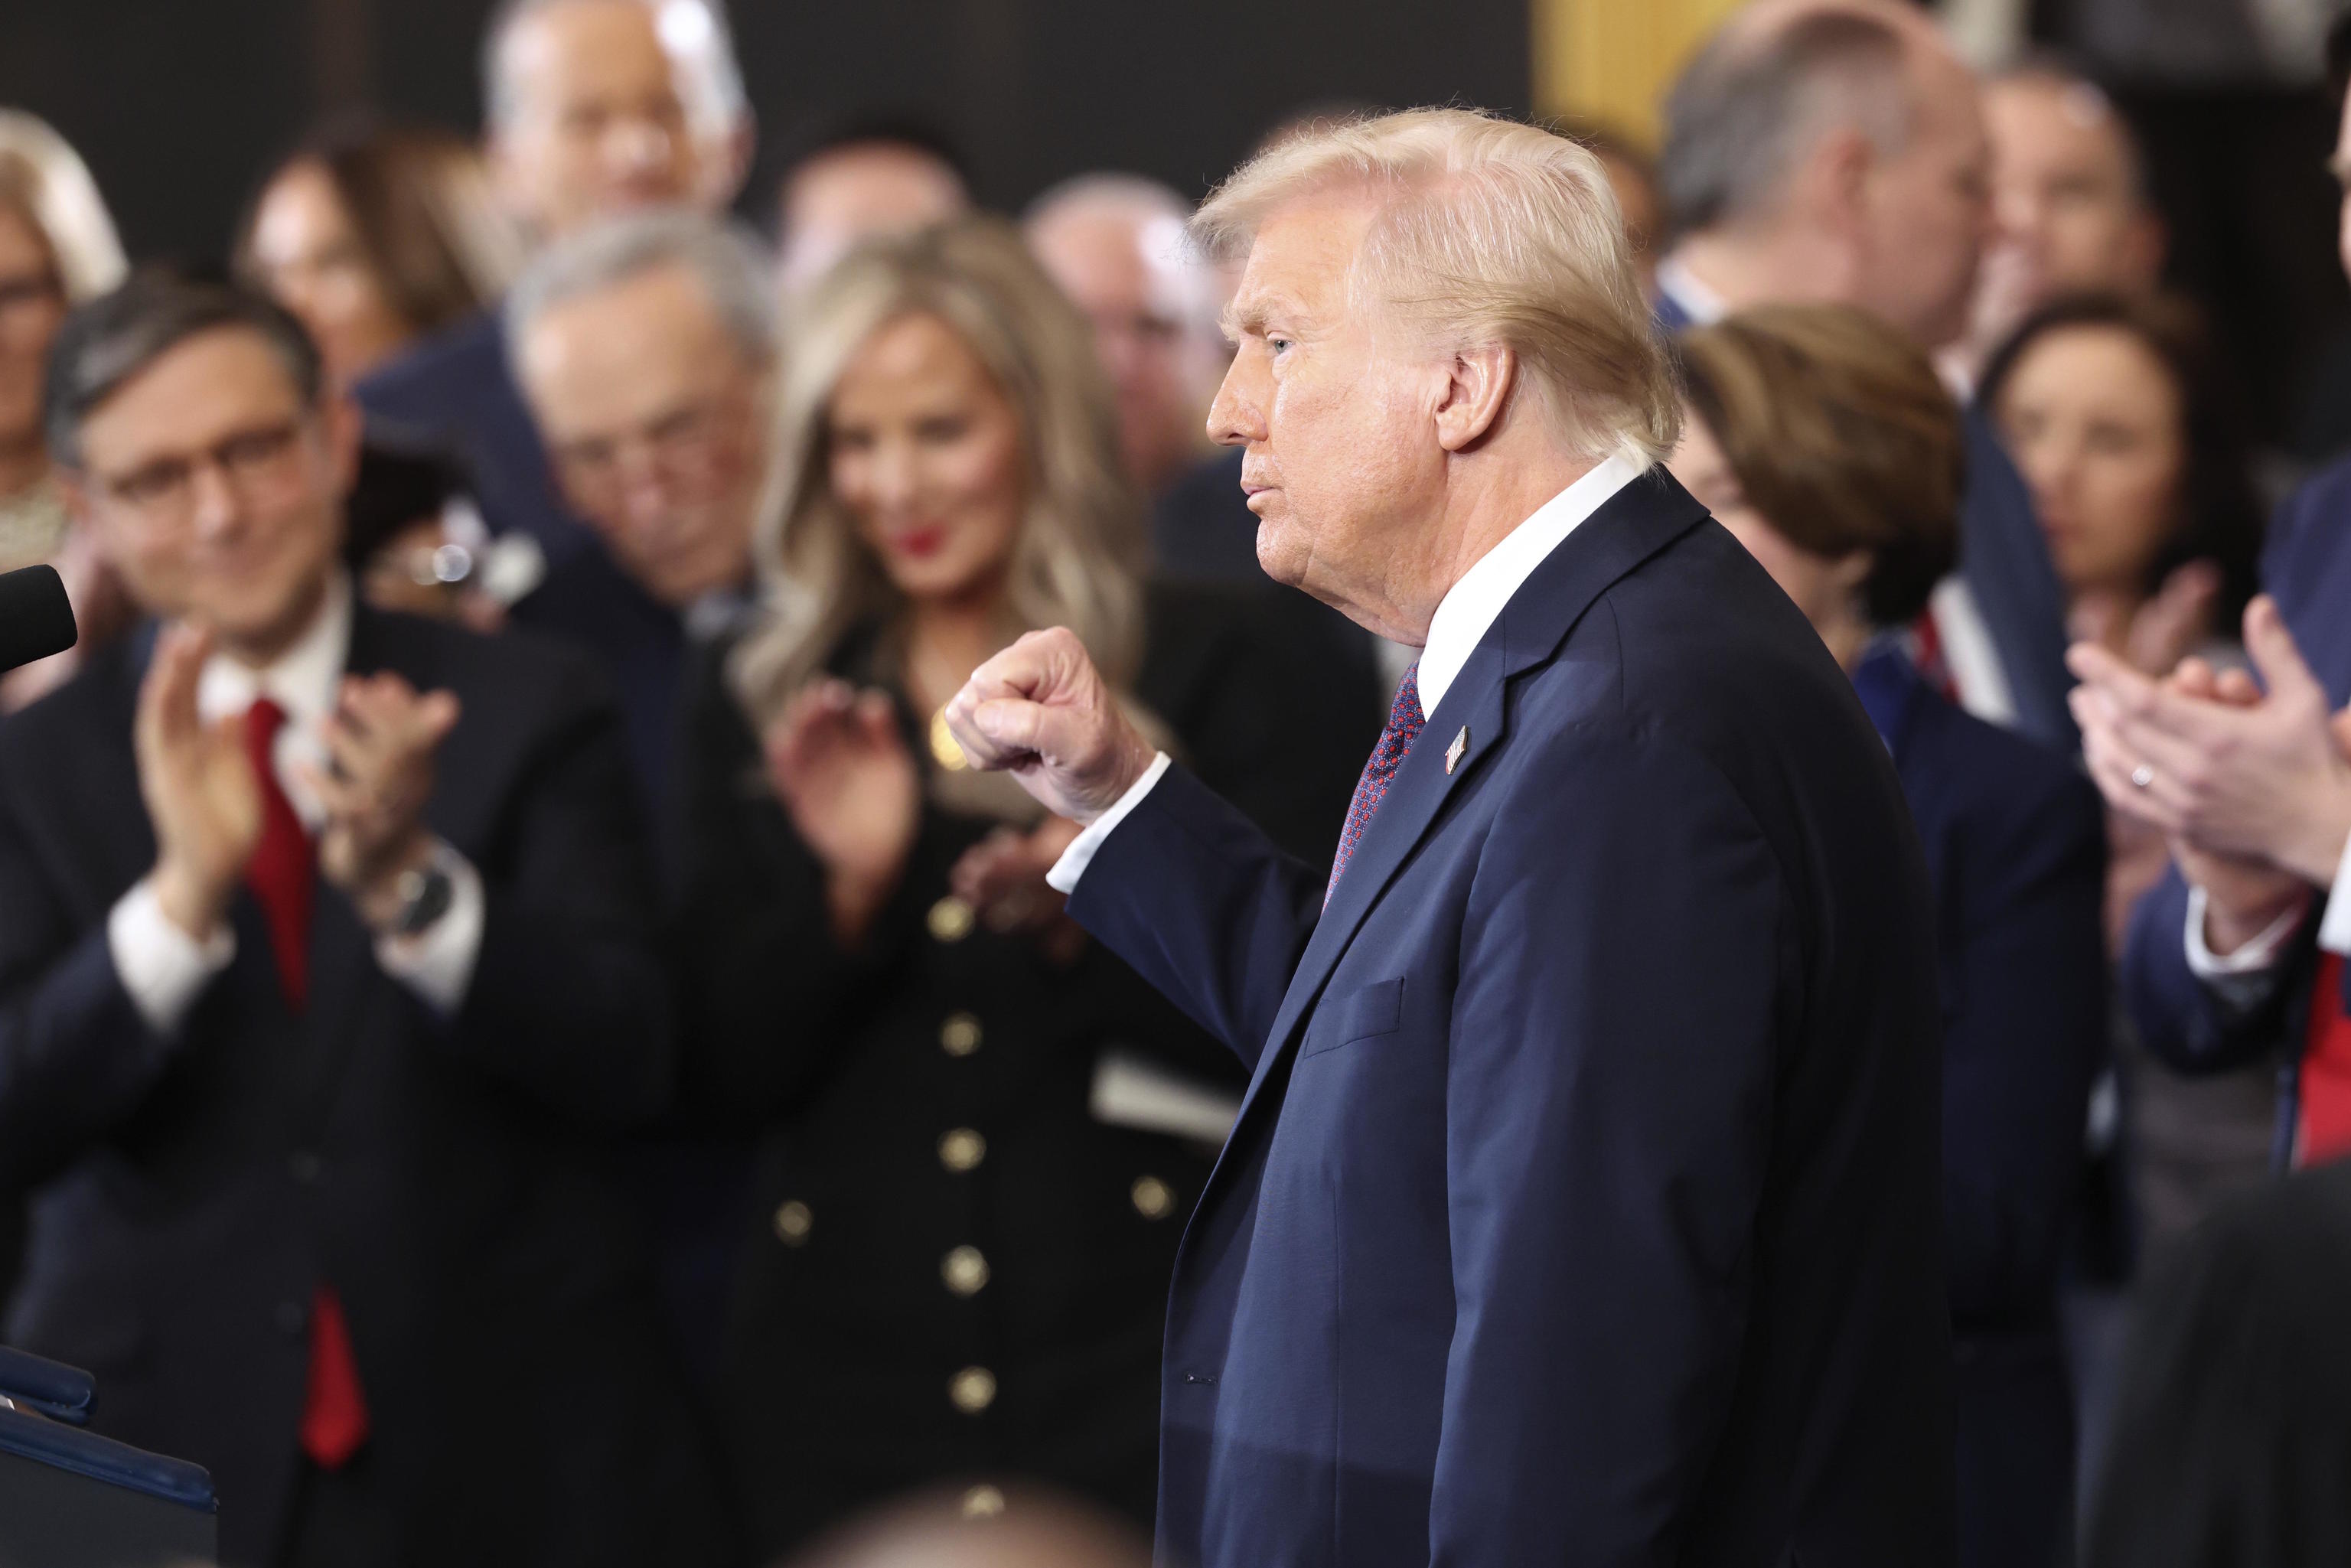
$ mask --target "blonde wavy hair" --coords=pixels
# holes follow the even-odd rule
[[[1581,455],[1622,457],[1644,472],[1671,453],[1678,434],[1679,402],[1671,362],[1655,330],[1612,188],[1597,155],[1562,135],[1470,110],[1421,109],[1311,128],[1275,142],[1227,179],[1194,217],[1194,235],[1213,256],[1242,256],[1260,226],[1280,208],[1323,192],[1360,189],[1373,194],[1380,209],[1350,267],[1349,298],[1416,330],[1424,345],[1439,352],[1493,343],[1510,347],[1562,442]]]
[[[69,144],[46,122],[25,111],[0,109],[0,203],[29,225],[48,249],[68,301],[78,303],[111,290],[127,274],[126,259],[113,223],[86,164]]]
[[[772,473],[753,536],[765,601],[761,621],[737,648],[731,674],[748,713],[762,722],[810,677],[852,627],[896,618],[904,605],[829,485],[829,409],[836,385],[853,358],[885,325],[926,314],[944,323],[979,361],[1016,412],[1025,436],[1028,503],[1007,577],[1007,614],[1019,631],[1061,625],[1075,632],[1115,689],[1127,687],[1141,659],[1144,557],[1141,501],[1121,468],[1113,396],[1096,358],[1088,325],[1032,258],[1013,226],[997,218],[970,217],[907,236],[872,241],[849,254],[799,300],[786,327]]]

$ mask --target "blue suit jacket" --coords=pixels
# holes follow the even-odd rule
[[[2106,847],[2104,810],[2094,787],[2063,758],[1968,715],[1932,690],[1898,650],[1875,651],[1855,674],[1855,687],[1893,758],[1921,839],[1935,894],[1943,1012],[1943,1228],[1956,1354],[1960,1563],[1973,1568],[2048,1562],[2060,1538],[2073,1464],[2073,1415],[2056,1322],[2056,1291],[2074,1213],[2089,1088],[2105,1050],[2107,987],[2102,922]]]
[[[2283,958],[2268,1004],[2242,1013],[2222,1007],[2189,969],[2186,955],[2187,886],[2175,866],[2135,909],[2121,974],[2126,1005],[2150,1051],[2183,1071],[2221,1071],[2275,1054],[2282,1071],[2276,1155],[2282,1166],[2290,1156],[2296,1113],[2297,1071],[2314,974],[2317,917],[2307,920]],[[2300,650],[2337,710],[2351,700],[2351,620],[2342,612],[2351,602],[2351,461],[2325,469],[2290,497],[2272,520],[2262,570],[2264,591],[2273,596]]]
[[[1070,905],[1079,919],[1237,1051],[1254,1073],[1242,1113],[1185,1237],[1172,1292],[1163,1386],[1161,1542],[1167,1558],[1220,1568],[1312,1564],[1948,1563],[1952,1547],[1949,1355],[1938,1226],[1937,984],[1926,876],[1886,753],[1819,638],[1745,552],[1662,472],[1603,505],[1522,585],[1429,719],[1319,920],[1320,881],[1179,767],[1103,842]]]
[[[2015,728],[2061,753],[2077,750],[2081,742],[2065,698],[2074,682],[2065,667],[2064,600],[2024,482],[1980,409],[1965,410],[1966,466],[1962,501],[1960,572],[2001,660],[2016,709]],[[1655,314],[1661,330],[1675,334],[1695,324],[1692,316],[1669,295],[1660,294]]]

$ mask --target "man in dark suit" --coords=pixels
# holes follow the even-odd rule
[[[2084,683],[2073,697],[2092,772],[2110,804],[2170,835],[2174,866],[2134,912],[2121,973],[2125,1000],[2150,1051],[2185,1071],[2216,1071],[2274,1057],[2282,1061],[2277,1162],[2306,1166],[2351,1153],[2351,463],[2323,471],[2285,504],[2272,523],[2261,574],[2267,591],[2247,610],[2243,639],[2261,680],[2189,659],[2168,680],[2150,680],[2096,645],[2077,645],[2070,661]],[[2335,164],[2351,170],[2351,105],[2346,105]],[[2344,234],[2351,240],[2351,194],[2346,194]]]
[[[1938,1238],[1937,985],[1925,871],[1884,746],[1810,625],[1656,463],[1678,423],[1677,398],[1595,158],[1561,137],[1461,111],[1435,110],[1290,140],[1232,178],[1197,220],[1206,237],[1248,260],[1229,319],[1239,345],[1210,429],[1245,451],[1269,570],[1421,652],[1361,781],[1327,886],[1137,736],[1067,632],[1034,632],[979,669],[948,712],[965,750],[1087,827],[1053,873],[1071,914],[1231,1046],[1254,1073],[1242,1113],[1178,1253],[1164,1364],[1160,1543],[1170,1559],[1238,1564],[1948,1563],[1952,1550],[1949,1345]]]
[[[772,283],[763,255],[744,235],[687,210],[616,217],[581,231],[542,252],[514,287],[507,310],[510,347],[562,490],[621,569],[617,579],[559,571],[524,607],[528,623],[595,647],[618,685],[638,779],[659,819],[666,804],[689,648],[732,630],[750,601],[751,534],[765,471],[770,387],[778,347]]]
[[[1729,22],[1695,57],[1669,93],[1661,178],[1679,240],[1657,268],[1657,319],[1671,332],[1748,306],[1782,301],[1838,301],[1871,309],[1933,352],[1961,337],[1990,223],[1990,155],[1975,80],[1917,8],[1882,0],[1801,0],[1756,7]],[[1960,570],[1938,590],[1920,629],[1936,640],[1929,655],[1971,711],[2067,752],[2076,744],[2065,701],[2064,600],[2023,482],[1980,412],[1969,411]]]
[[[692,1436],[660,1352],[643,1252],[604,1173],[603,1133],[657,1109],[669,1079],[665,993],[645,927],[649,884],[613,708],[578,655],[367,610],[338,565],[341,498],[356,461],[357,414],[321,391],[317,353],[290,317],[245,291],[148,274],[75,314],[53,351],[49,435],[77,514],[160,627],[113,649],[0,734],[0,1184],[33,1195],[35,1236],[8,1337],[99,1375],[101,1432],[208,1466],[225,1500],[221,1549],[229,1565],[698,1561]]]
[[[708,26],[662,26],[664,9],[649,0],[504,0],[491,18],[484,53],[488,159],[502,202],[534,243],[543,245],[614,214],[676,204],[721,213],[733,199],[747,167],[752,131],[721,0],[682,0],[676,11],[702,16]],[[595,579],[581,592],[612,590],[617,573],[590,528],[559,497],[539,437],[517,386],[497,311],[490,310],[429,340],[360,382],[355,394],[371,420],[437,441],[463,453],[478,483],[481,508],[493,532],[527,534],[539,545],[550,574],[572,568]]]

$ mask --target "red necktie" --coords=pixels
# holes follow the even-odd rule
[[[1358,782],[1347,815],[1324,900],[1325,907],[1384,796],[1385,791],[1425,724],[1416,685],[1416,663],[1405,672],[1395,695],[1389,717]]]
[[[262,798],[263,832],[246,873],[246,883],[262,908],[281,986],[289,1007],[299,1014],[307,1004],[308,934],[315,894],[314,847],[276,775],[273,745],[287,716],[277,703],[261,697],[246,712],[245,737]],[[316,1286],[311,1308],[306,1398],[298,1430],[301,1449],[316,1464],[329,1470],[346,1464],[367,1439],[369,1421],[348,1329],[338,1296],[323,1280]]]
[[[2309,1019],[2299,1077],[2299,1122],[2296,1131],[2294,1163],[2299,1167],[2321,1164],[2351,1152],[2351,1019],[2344,1007],[2343,977],[2345,959],[2337,955],[2322,951],[2310,1002]]]

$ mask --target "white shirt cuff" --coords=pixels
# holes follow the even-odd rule
[[[1072,894],[1092,858],[1110,834],[1142,800],[1171,765],[1169,754],[1160,751],[1144,772],[1113,806],[1079,834],[1047,873],[1048,885],[1065,895]]]
[[[2270,993],[2273,971],[2283,948],[2307,915],[2306,902],[2286,911],[2260,934],[2225,956],[2212,952],[2205,937],[2208,901],[2203,888],[2191,886],[2189,893],[2185,937],[2186,957],[2190,972],[2225,1004],[2243,1011],[2260,1006]]]
[[[107,940],[118,977],[138,1012],[152,1030],[162,1035],[173,1034],[208,982],[233,961],[237,947],[232,928],[224,920],[209,938],[199,943],[163,913],[150,879],[143,879],[115,903],[107,921]]]
[[[2351,957],[2351,841],[2346,841],[2346,850],[2328,895],[2328,901],[2318,929],[2316,941],[2323,950]]]
[[[377,961],[385,974],[407,987],[444,1018],[452,1017],[463,1007],[485,932],[486,892],[479,873],[460,853],[444,844],[439,850],[440,863],[453,882],[451,904],[433,925],[416,935],[379,936],[374,946]]]

